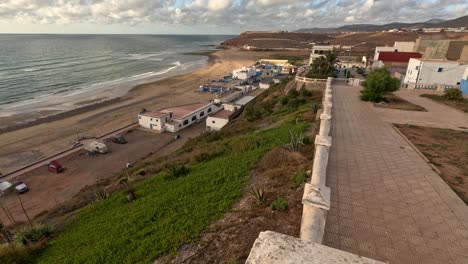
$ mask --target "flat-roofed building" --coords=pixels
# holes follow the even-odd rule
[[[459,87],[462,80],[466,80],[468,77],[468,69],[467,71],[468,64],[465,62],[460,62],[444,60],[436,60],[416,59],[412,58],[409,62],[404,80],[402,86],[403,88],[414,89],[423,89],[443,91],[449,88],[454,88]]]
[[[138,115],[140,125],[145,128],[155,130],[159,132],[169,131],[170,132],[176,132],[194,123],[199,122],[204,118],[211,114],[215,113],[221,109],[218,106],[211,102],[209,103],[198,103],[176,106],[150,112],[142,113]]]
[[[206,129],[209,131],[218,131],[230,122],[230,118],[234,113],[235,112],[224,110],[222,110],[210,116],[206,119]]]

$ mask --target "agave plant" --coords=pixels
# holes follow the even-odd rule
[[[28,226],[20,230],[20,231],[16,233],[14,238],[16,242],[25,245],[38,242],[39,241],[44,238],[48,237],[52,234],[54,230],[52,226],[39,224],[38,225]]]
[[[251,195],[252,194],[256,201],[257,205],[263,205],[266,199],[266,192],[264,188],[254,188],[252,187],[250,191]]]
[[[173,165],[166,171],[168,180],[169,179],[175,179],[186,175],[190,172],[190,168],[184,165],[180,165],[176,164],[174,165]]]
[[[109,193],[105,190],[104,189],[100,189],[94,192],[95,196],[99,202],[100,201],[107,199],[109,197]]]
[[[313,113],[317,113],[320,107],[320,104],[315,102],[315,103],[312,104],[312,109]]]
[[[305,145],[304,142],[304,134],[300,132],[296,133],[293,133],[290,129],[289,132],[289,141],[286,145],[282,146],[289,151],[292,152],[298,152],[303,145]]]

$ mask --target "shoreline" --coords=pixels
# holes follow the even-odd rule
[[[22,124],[0,134],[0,163],[1,173],[5,174],[49,156],[71,146],[82,136],[94,136],[101,135],[127,124],[138,121],[138,114],[143,108],[150,109],[156,109],[195,102],[207,102],[214,99],[216,95],[209,93],[203,93],[199,91],[199,85],[209,80],[217,79],[236,68],[253,64],[257,60],[270,55],[264,52],[246,51],[239,52],[236,48],[225,50],[219,50],[213,51],[204,67],[200,67],[187,73],[173,75],[165,78],[134,86],[125,96],[115,95],[120,97],[109,102],[102,102],[79,108],[49,117],[40,118],[36,121]]]
[[[21,122],[4,127],[0,127],[0,135],[6,133],[46,123],[58,121],[95,110],[127,101],[131,98],[131,94],[143,86],[156,84],[159,82],[172,77],[176,77],[183,78],[184,75],[190,74],[198,70],[212,66],[216,62],[217,56],[213,54],[220,49],[210,50],[197,52],[183,53],[182,54],[190,55],[205,56],[207,57],[207,64],[204,66],[196,68],[188,72],[174,75],[173,76],[169,75],[156,80],[152,80],[134,85],[122,96],[87,104],[82,102],[74,103],[79,107],[43,117],[35,118],[34,120]],[[24,115],[27,121],[27,116],[32,116],[33,114],[16,114],[8,117],[12,119],[19,116]],[[78,105],[82,104],[82,106]]]

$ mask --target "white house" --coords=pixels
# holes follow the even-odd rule
[[[325,56],[327,53],[332,51],[336,48],[338,48],[341,46],[337,45],[315,45],[312,47],[312,51],[310,55],[309,64],[312,64],[313,60],[319,57]]]
[[[243,68],[233,70],[232,77],[241,80],[247,80],[256,75],[256,69],[253,65],[252,67],[241,67]]]
[[[215,115],[209,116],[206,120],[206,129],[209,131],[218,131],[227,124],[229,123],[230,119],[230,118],[234,113],[234,112],[223,110],[221,110],[214,114]]]
[[[467,69],[468,63],[464,63],[460,62],[443,60],[431,60],[411,58],[409,62],[405,77],[403,83],[403,88],[416,89],[430,89],[442,91],[448,88],[460,86],[459,85],[462,79],[466,79],[468,73]]]
[[[197,122],[211,114],[215,113],[221,109],[218,106],[211,102],[209,103],[197,103],[166,108],[159,111],[148,112],[139,114],[138,116],[140,125],[145,128],[155,130],[159,132],[169,131],[170,132],[176,132]]]

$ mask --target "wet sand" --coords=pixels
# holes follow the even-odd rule
[[[217,51],[210,55],[209,65],[190,73],[171,77],[150,83],[136,86],[129,93],[122,97],[90,105],[64,113],[40,119],[31,123],[4,130],[0,137],[0,172],[5,174],[42,158],[58,152],[71,146],[79,136],[98,136],[133,122],[137,122],[137,115],[143,108],[152,109],[201,101],[208,101],[214,98],[213,94],[198,92],[198,86],[210,80],[219,78],[237,68],[253,64],[256,60],[271,55],[267,52],[249,52],[230,49]]]

